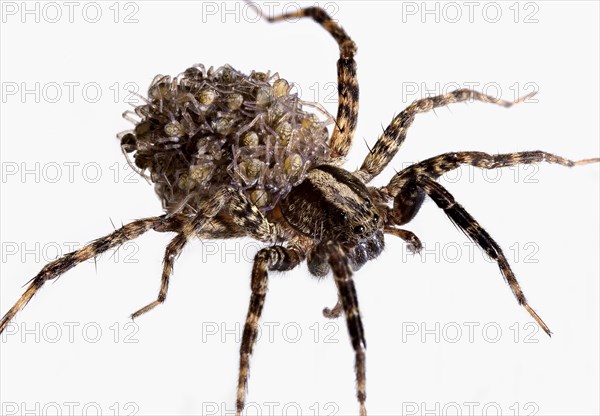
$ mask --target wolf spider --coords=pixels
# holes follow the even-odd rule
[[[279,192],[269,205],[253,193],[252,187],[199,170],[198,176],[209,186],[195,194],[190,192],[197,183],[187,187],[189,178],[178,175],[186,194],[173,194],[175,188],[156,187],[167,211],[165,215],[136,220],[97,240],[48,264],[32,279],[23,295],[0,321],[0,333],[46,282],[56,278],[75,266],[150,231],[177,233],[166,248],[163,262],[162,281],[157,299],[133,313],[132,318],[139,317],[165,301],[174,261],[191,238],[221,239],[249,236],[270,245],[256,253],[251,274],[251,296],[241,344],[236,408],[238,416],[244,408],[250,360],[267,291],[269,271],[289,271],[306,260],[311,275],[321,278],[332,272],[338,292],[338,302],[334,307],[322,310],[326,317],[335,318],[344,315],[355,355],[355,368],[360,415],[366,415],[365,338],[352,274],[368,261],[380,255],[384,247],[384,234],[400,237],[415,253],[421,249],[421,242],[415,234],[400,227],[410,222],[418,212],[426,196],[432,199],[451,221],[494,260],[517,300],[549,336],[552,332],[529,304],[502,250],[494,240],[436,179],[445,173],[465,165],[489,169],[541,162],[552,163],[570,167],[599,162],[599,158],[574,161],[542,151],[531,151],[494,155],[474,151],[445,153],[414,164],[396,173],[385,187],[368,187],[369,182],[383,171],[399,150],[416,115],[457,102],[480,101],[508,107],[529,97],[510,102],[465,89],[438,96],[416,100],[395,117],[371,149],[358,170],[350,172],[340,167],[351,146],[357,122],[359,90],[355,62],[356,45],[344,30],[321,8],[309,7],[292,13],[266,18],[270,23],[289,18],[311,18],[331,35],[339,45],[338,76],[338,108],[333,132],[327,143],[327,152],[303,165],[304,171],[293,169],[298,158],[261,166],[268,170],[283,162],[283,172],[297,175],[294,182]],[[142,174],[145,169],[156,174],[156,154],[142,158],[148,125],[143,124],[156,115],[158,101],[162,112],[163,98],[183,85],[160,77],[149,93],[158,92],[159,97],[137,112],[145,121],[137,123],[136,130],[120,137],[124,154],[136,151],[136,165]],[[177,135],[178,140],[162,140],[173,148],[183,149],[178,143],[190,135],[183,127],[183,118],[158,126]],[[185,82],[205,81],[212,72],[190,68]],[[240,75],[226,68],[217,74],[221,79]],[[184,107],[193,105],[194,98],[187,99]],[[249,146],[259,147],[258,136]],[[235,142],[239,144],[240,136],[234,132]],[[265,82],[265,78],[257,77],[256,82]],[[239,173],[239,166],[234,163],[234,171]],[[256,92],[250,98],[258,102]],[[300,127],[291,126],[293,133]],[[275,135],[280,140],[283,132]]]

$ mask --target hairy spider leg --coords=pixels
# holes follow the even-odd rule
[[[400,238],[405,241],[408,245],[408,249],[413,253],[419,253],[422,249],[422,244],[419,238],[412,232],[407,230],[386,226],[384,229],[384,233],[388,234],[393,235]]]
[[[180,233],[170,241],[166,248],[163,260],[163,268],[160,291],[156,300],[141,308],[132,314],[130,318],[134,319],[147,312],[165,301],[168,289],[170,276],[173,269],[174,262],[185,246],[188,240],[186,234]]]
[[[436,108],[445,106],[454,103],[470,101],[477,101],[493,103],[507,108],[517,103],[524,101],[536,93],[529,94],[514,101],[508,101],[500,99],[471,90],[465,89],[461,89],[449,93],[433,97],[429,97],[421,99],[415,101],[395,117],[379,138],[374,146],[366,157],[360,169],[353,173],[366,184],[376,176],[380,174],[396,154],[406,137],[407,131],[414,121],[416,114],[428,112]]]
[[[531,151],[492,155],[482,152],[468,151],[441,154],[412,165],[397,173],[391,180],[387,186],[380,189],[384,195],[395,199],[394,208],[383,207],[387,212],[388,224],[399,225],[405,224],[412,220],[420,208],[424,198],[424,191],[415,184],[415,178],[419,175],[426,175],[432,178],[436,179],[445,173],[464,165],[469,165],[484,169],[493,169],[517,165],[544,162],[571,167],[600,162],[600,158],[593,158],[574,161],[544,151]]]
[[[456,202],[449,192],[434,180],[447,172],[457,168],[464,164],[484,169],[493,169],[517,165],[544,162],[570,167],[600,162],[600,158],[594,158],[575,161],[543,151],[528,151],[493,155],[481,152],[466,152],[446,153],[430,158],[406,168],[396,174],[382,191],[394,199],[394,208],[390,210],[387,216],[391,222],[400,225],[407,223],[416,215],[423,201],[424,193],[428,194],[447,214],[453,222],[471,238],[481,246],[491,258],[497,261],[504,276],[517,299],[545,331],[550,336],[550,331],[546,325],[527,303],[518,283],[500,248],[484,229]]]
[[[250,358],[258,333],[258,325],[262,312],[268,286],[268,271],[287,271],[293,269],[305,258],[300,251],[293,248],[287,248],[280,246],[272,246],[260,250],[255,257],[251,277],[251,296],[246,320],[243,332],[240,350],[240,361],[237,392],[236,413],[239,416],[241,415],[245,405],[245,401],[250,362]]]
[[[409,250],[414,253],[419,253],[422,248],[422,244],[419,238],[415,234],[410,231],[393,227],[391,226],[386,226],[383,233],[393,235],[400,238],[405,241],[408,245]],[[332,308],[327,307],[323,309],[323,316],[330,319],[336,319],[340,317],[343,311],[343,308],[341,300],[338,295],[338,299],[334,307]]]
[[[357,49],[356,45],[342,27],[328,15],[326,11],[318,7],[310,7],[277,16],[264,16],[260,10],[255,7],[258,13],[270,22],[277,22],[287,19],[302,18],[306,17],[311,18],[329,32],[338,44],[340,52],[340,57],[337,63],[338,99],[338,108],[336,120],[336,125],[329,144],[333,158],[345,157],[350,150],[357,123],[358,116],[359,90],[356,63],[354,59]]]
[[[182,224],[180,233],[170,241],[166,249],[163,261],[163,269],[160,289],[157,299],[132,314],[131,319],[137,318],[165,301],[174,262],[188,241],[198,236],[203,237],[203,230],[207,229],[206,225],[212,225],[211,220],[219,214],[228,205],[228,212],[231,223],[226,229],[230,231],[228,237],[243,236],[249,236],[261,241],[273,241],[274,228],[259,210],[244,194],[229,187],[225,187],[216,192],[211,198],[203,201],[200,205],[195,216]],[[211,237],[209,228],[204,234],[207,238]],[[218,238],[224,238],[221,234]]]
[[[29,283],[28,287],[21,297],[0,321],[0,333],[2,333],[8,324],[20,310],[24,308],[45,282],[56,278],[77,265],[137,237],[150,230],[161,232],[176,232],[177,236],[168,245],[165,254],[161,286],[157,300],[149,304],[132,314],[133,319],[150,310],[165,300],[174,260],[190,238],[195,237],[212,239],[248,236],[264,241],[274,241],[275,228],[253,204],[240,191],[233,192],[231,188],[225,188],[215,193],[215,197],[203,204],[195,217],[178,214],[171,216],[164,215],[137,220],[123,226],[107,236],[98,239],[78,250],[67,254],[45,266]],[[225,203],[229,203],[229,212],[222,212]]]
[[[366,343],[363,326],[360,314],[357,296],[350,266],[346,255],[340,246],[332,241],[324,244],[315,246],[315,250],[324,249],[327,254],[328,260],[332,270],[340,301],[345,315],[350,338],[355,354],[355,368],[357,387],[357,398],[359,402],[361,416],[366,416],[366,372],[365,355]]]
[[[454,224],[472,240],[480,246],[492,260],[496,261],[504,278],[510,287],[519,304],[523,306],[528,312],[550,337],[551,331],[535,311],[530,307],[520,286],[506,258],[501,249],[493,239],[481,226],[454,198],[446,189],[432,178],[426,175],[420,175],[408,181],[405,186],[414,187],[428,195],[446,214]]]
[[[394,176],[387,187],[391,196],[395,196],[395,192],[403,187],[406,182],[419,175],[426,175],[435,179],[452,170],[456,169],[462,165],[469,165],[483,169],[493,169],[507,167],[522,164],[530,164],[544,162],[570,167],[579,166],[587,164],[600,162],[600,158],[594,158],[575,161],[547,152],[537,150],[535,151],[528,151],[493,155],[482,152],[474,151],[469,151],[446,153],[421,161],[406,168]]]
[[[216,216],[229,200],[231,192],[229,188],[223,188],[215,193],[215,197],[203,201],[199,207],[195,217],[189,221],[183,223],[179,234],[171,240],[166,249],[163,261],[163,269],[160,288],[158,296],[156,300],[139,309],[131,315],[132,319],[136,318],[152,309],[165,301],[168,289],[170,276],[173,268],[174,261],[181,252],[189,239],[193,238],[204,226],[210,219]]]
[[[180,225],[178,220],[162,216],[158,217],[151,217],[134,221],[123,226],[107,236],[97,239],[80,249],[69,253],[43,267],[41,271],[32,279],[28,282],[29,285],[21,297],[9,311],[4,316],[0,322],[0,333],[2,333],[8,324],[18,312],[24,308],[25,306],[43,285],[47,281],[57,278],[61,275],[77,265],[101,254],[110,249],[121,245],[128,241],[136,238],[150,230],[163,231],[172,231]]]

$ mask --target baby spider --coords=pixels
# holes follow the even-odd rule
[[[330,34],[339,45],[338,76],[339,104],[332,135],[328,135],[327,122],[307,110],[311,106],[292,93],[288,82],[276,74],[260,72],[242,73],[229,66],[207,69],[201,65],[192,66],[176,77],[159,75],[151,82],[146,102],[124,116],[135,124],[135,129],[119,134],[122,151],[133,169],[153,183],[165,210],[163,215],[134,221],[76,251],[48,264],[33,278],[22,296],[0,321],[0,333],[46,282],[55,279],[73,267],[139,236],[149,230],[176,233],[165,251],[161,285],[158,298],[131,314],[135,319],[165,301],[174,261],[188,242],[195,238],[212,239],[250,237],[270,245],[256,254],[251,274],[251,297],[242,337],[236,407],[239,415],[244,408],[250,360],[267,291],[269,271],[287,271],[306,261],[311,275],[322,277],[332,273],[339,295],[337,305],[322,312],[328,317],[345,316],[355,358],[357,393],[361,415],[366,414],[365,353],[366,343],[352,273],[382,253],[385,234],[400,237],[416,252],[422,244],[415,234],[400,227],[413,220],[427,195],[470,238],[496,262],[517,300],[550,336],[550,330],[528,303],[501,249],[491,237],[436,179],[445,173],[464,165],[490,169],[545,161],[569,167],[597,162],[599,158],[575,161],[541,151],[492,155],[480,152],[458,152],[439,155],[410,166],[394,175],[387,185],[379,188],[367,186],[388,165],[399,149],[416,115],[453,103],[476,100],[508,107],[526,98],[510,102],[465,89],[438,96],[417,100],[394,118],[373,147],[358,170],[351,172],[340,167],[351,147],[358,115],[358,85],[354,57],[357,47],[344,30],[321,9],[312,7],[267,19],[272,22],[294,17],[310,17]]]

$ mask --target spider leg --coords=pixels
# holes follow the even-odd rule
[[[513,102],[500,99],[486,95],[476,91],[465,89],[461,89],[443,95],[432,97],[423,98],[415,101],[395,117],[380,137],[365,159],[360,169],[354,174],[366,183],[382,172],[382,171],[395,155],[406,137],[407,131],[414,121],[416,114],[427,112],[439,107],[445,106],[452,103],[471,101],[479,101],[492,103],[500,105],[504,107],[510,107],[515,104],[523,101],[532,96],[534,94],[529,94]]]
[[[393,209],[383,205],[380,209],[386,213],[386,228],[387,232],[396,225],[403,225],[411,221],[419,211],[424,201],[425,196],[425,192],[418,186],[414,177],[403,182],[401,187],[392,187],[392,182],[401,172],[392,178],[388,187],[381,189],[389,194],[387,196],[393,198]]]
[[[415,186],[424,192],[443,210],[453,223],[482,248],[490,258],[496,261],[503,276],[509,285],[519,304],[523,306],[528,312],[550,337],[551,331],[535,311],[529,305],[521,288],[506,258],[501,249],[493,239],[481,226],[461,205],[457,203],[452,195],[441,185],[432,178],[426,175],[420,175],[409,182],[410,186]]]
[[[178,235],[170,241],[166,249],[163,261],[163,269],[161,281],[161,285],[157,299],[138,310],[130,316],[134,319],[147,312],[165,301],[168,289],[169,281],[175,259],[181,252],[188,240],[201,233],[203,228],[218,214],[229,201],[233,193],[231,188],[224,187],[216,191],[212,197],[201,202],[195,217],[186,219],[179,216],[180,224],[180,229]]]
[[[19,311],[23,309],[26,305],[43,285],[47,281],[57,278],[61,275],[82,262],[95,257],[110,249],[121,245],[128,241],[136,238],[142,234],[150,230],[154,230],[162,232],[167,231],[173,231],[179,227],[179,219],[162,217],[151,217],[134,221],[123,226],[107,236],[97,239],[80,249],[67,254],[60,258],[46,265],[42,269],[34,278],[29,281],[29,285],[21,297],[9,311],[4,316],[0,322],[0,333],[2,333],[8,324]]]
[[[231,200],[234,196],[238,194],[232,187],[221,187],[210,197],[201,201],[197,208],[197,212],[195,216],[191,221],[191,226],[187,226],[182,232],[188,239],[200,233],[206,224],[220,212]]]
[[[265,216],[249,198],[241,192],[235,192],[229,204],[229,210],[225,213],[229,216],[228,220],[234,224],[248,236],[263,242],[270,243],[274,243],[277,238],[275,225],[271,223]]]
[[[393,235],[400,238],[405,241],[408,245],[408,249],[413,253],[419,253],[422,248],[422,244],[420,240],[413,232],[388,226],[384,228],[384,233]]]
[[[157,299],[133,313],[130,318],[134,319],[165,302],[174,262],[190,239],[195,236],[207,238],[223,238],[223,227],[228,237],[243,236],[250,236],[262,241],[270,241],[274,238],[273,233],[273,227],[255,205],[240,192],[234,192],[230,189],[224,189],[201,205],[195,218],[187,222],[183,221],[180,227],[181,232],[171,240],[166,249],[163,261],[163,269],[160,289]],[[222,217],[217,216],[226,204],[230,204],[228,208]]]
[[[343,157],[347,155],[351,146],[357,122],[358,116],[359,88],[354,57],[357,49],[356,45],[341,26],[328,15],[326,11],[319,7],[310,7],[277,16],[265,16],[269,22],[277,22],[286,19],[307,17],[311,18],[329,32],[338,44],[340,51],[340,57],[337,63],[338,93],[338,109],[335,128],[330,141],[330,147],[333,158]],[[258,13],[263,16],[262,12],[256,8]]]
[[[241,415],[245,405],[245,399],[247,387],[250,359],[256,339],[258,331],[258,324],[262,311],[268,286],[268,271],[285,271],[290,270],[296,266],[302,261],[303,257],[300,252],[294,249],[280,246],[272,246],[260,250],[255,256],[251,279],[251,295],[249,307],[242,337],[242,341],[240,349],[240,362],[237,393],[236,414]]]
[[[134,319],[147,312],[165,301],[169,284],[169,280],[173,267],[174,262],[176,258],[181,252],[188,240],[185,234],[179,234],[171,240],[166,249],[163,261],[163,268],[160,291],[156,300],[141,308],[132,314],[130,318]]]
[[[331,319],[335,319],[341,316],[342,312],[343,312],[343,308],[341,300],[338,295],[338,299],[334,307],[332,308],[325,307],[322,312],[324,317]]]
[[[357,396],[360,406],[360,416],[366,416],[366,409],[365,405],[366,397],[366,384],[365,353],[366,343],[364,335],[364,331],[359,309],[356,291],[352,277],[351,269],[346,256],[342,249],[336,244],[329,242],[323,246],[327,253],[329,263],[331,267],[346,320],[352,346],[355,352],[355,369],[357,385]]]
[[[400,229],[390,226],[386,226],[384,229],[384,233],[393,235],[402,239],[408,244],[408,248],[411,252],[415,253],[419,253],[422,248],[422,244],[419,238],[415,234],[408,230]],[[338,295],[338,300],[333,308],[325,307],[322,312],[324,317],[331,319],[335,319],[340,317],[343,311],[343,306],[341,300]]]
[[[229,215],[223,213],[219,213],[214,218],[210,219],[202,229],[197,234],[198,239],[206,239],[213,240],[224,239],[239,238],[247,236],[248,234],[245,230],[235,224]]]
[[[400,190],[410,179],[422,174],[436,179],[445,173],[455,169],[464,164],[484,169],[493,169],[523,164],[529,164],[541,162],[546,162],[571,167],[600,162],[600,158],[596,158],[573,161],[560,156],[538,150],[504,154],[491,155],[486,153],[470,151],[468,152],[446,153],[430,158],[406,168],[394,176],[387,188],[394,197],[394,190]]]

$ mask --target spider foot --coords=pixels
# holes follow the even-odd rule
[[[509,105],[506,106],[509,107],[515,104],[517,104],[525,101],[534,96],[538,93],[536,90],[518,98]]]
[[[598,163],[600,162],[600,158],[592,158],[590,159],[584,159],[577,161],[575,161],[573,165],[576,166],[584,165],[594,163]]]
[[[400,229],[391,227],[386,227],[384,232],[398,237],[402,239],[407,244],[407,248],[411,253],[416,254],[420,253],[422,249],[422,243],[418,237],[413,233],[407,230]]]
[[[342,305],[339,299],[338,300],[336,304],[333,308],[331,308],[325,307],[322,312],[324,317],[331,319],[336,319],[340,317],[342,313]]]
[[[164,302],[164,298],[160,298],[143,307],[137,311],[130,315],[131,319],[134,319],[147,312],[151,310],[155,307]]]
[[[410,239],[406,241],[407,245],[407,249],[413,254],[418,254],[421,252],[422,248],[422,244],[420,240],[417,236],[413,234]]]
[[[550,338],[552,334],[552,333],[548,326],[545,323],[537,313],[526,303],[523,305],[528,312],[535,320],[538,324],[546,333]]]

